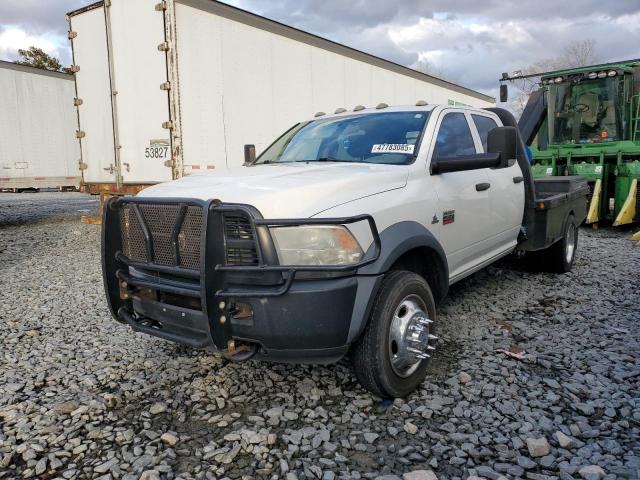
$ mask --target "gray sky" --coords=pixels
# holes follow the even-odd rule
[[[423,58],[453,81],[495,96],[497,92],[497,79],[502,71],[511,72],[536,61],[554,56],[565,46],[575,40],[595,39],[598,60],[609,61],[640,57],[640,0],[350,0],[229,0],[228,3],[408,66],[414,66]],[[70,63],[65,13],[92,2],[83,0],[0,0],[0,59],[11,60],[17,58],[17,49],[35,45],[59,57],[65,65]]]

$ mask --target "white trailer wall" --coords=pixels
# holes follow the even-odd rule
[[[259,152],[293,124],[319,111],[332,112],[338,107],[351,108],[359,104],[371,107],[381,102],[393,105],[414,103],[419,100],[435,103],[456,103],[482,107],[496,104],[491,97],[423,74],[213,0],[111,0],[107,7],[99,3],[70,14],[70,24],[75,36],[72,42],[77,72],[78,94],[84,102],[79,108],[80,128],[87,134],[82,140],[86,183],[118,182],[125,184],[149,184],[197,172],[241,165],[243,161],[243,145],[253,143]],[[168,156],[147,155],[148,148],[169,143]],[[112,136],[112,149],[102,145]]]
[[[80,182],[79,160],[80,156],[78,141],[74,137],[77,124],[76,112],[73,105],[74,91],[73,76],[0,61],[0,189],[50,188],[55,187],[78,187]]]

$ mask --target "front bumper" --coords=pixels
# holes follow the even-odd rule
[[[187,199],[156,199],[124,197],[110,200],[105,206],[103,222],[102,253],[103,277],[109,306],[113,315],[118,321],[129,324],[134,330],[198,348],[211,348],[233,356],[240,345],[253,347],[262,357],[283,361],[322,363],[335,361],[344,355],[362,327],[368,314],[368,305],[381,277],[357,275],[358,269],[378,260],[381,241],[371,216],[328,219],[266,220],[251,206]],[[359,264],[347,266],[278,266],[269,232],[269,226],[313,224],[347,224],[368,221],[374,241],[373,247]],[[192,207],[201,209],[203,217],[196,222],[200,230],[199,262],[186,269],[181,254],[189,250],[188,246],[180,246],[181,222],[185,222],[185,214],[178,214],[165,231],[165,238],[160,238],[146,214],[151,205],[174,205],[181,213]],[[244,247],[251,241],[256,253],[254,265],[230,265],[229,251],[234,251],[236,245],[227,235],[226,217],[240,214],[248,218],[254,240],[242,239]],[[122,233],[125,228],[121,216],[126,207],[139,223],[146,253],[144,261],[127,257]],[[163,241],[170,255],[162,255],[158,246]],[[304,274],[311,278],[300,279]]]

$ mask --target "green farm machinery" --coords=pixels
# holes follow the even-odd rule
[[[610,63],[527,75],[502,75],[500,90],[501,101],[507,101],[507,82],[531,78],[539,78],[539,89],[531,94],[519,122],[519,129],[531,151],[532,169],[535,177],[558,175],[580,175],[588,178],[591,192],[587,222],[596,226],[600,223],[610,223],[616,226],[640,222],[640,121],[640,59]]]

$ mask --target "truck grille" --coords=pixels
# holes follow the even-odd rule
[[[248,218],[244,213],[224,214],[224,226],[225,238],[227,243],[226,250],[226,259],[227,265],[244,265],[249,266],[258,265],[259,261],[256,248],[255,233]]]
[[[149,232],[152,242],[153,258],[148,257],[143,228],[134,209],[134,204],[125,204],[120,211],[120,218],[123,254],[132,261],[146,263],[153,262],[157,264],[199,270],[201,265],[201,246],[203,222],[202,208],[198,206],[187,206],[178,235],[178,259],[176,257],[172,241],[174,230],[180,219],[181,206],[177,204],[141,204],[136,204]],[[249,219],[244,212],[224,213],[224,232],[226,243],[226,265],[258,265],[259,261],[254,232]]]
[[[143,229],[139,221],[132,204],[123,205],[120,215],[123,254],[131,260],[139,262],[153,262],[162,265],[176,266],[196,270],[200,268],[200,250],[202,226],[202,208],[197,206],[188,206],[178,234],[178,259],[177,263],[172,242],[173,231],[178,220],[181,207],[177,204],[156,205],[146,204],[137,204],[152,239],[153,259],[148,257]]]

